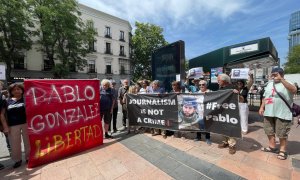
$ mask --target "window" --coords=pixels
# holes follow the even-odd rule
[[[69,66],[70,73],[71,72],[76,72],[76,64],[75,63],[71,63]]]
[[[111,49],[111,43],[106,43],[105,55],[106,54],[112,54]]]
[[[89,60],[88,63],[88,72],[91,73],[95,73],[96,72],[95,65],[95,60]]]
[[[120,57],[119,62],[119,68],[120,68],[119,70],[121,75],[130,74],[130,67],[129,60],[125,59],[121,59]]]
[[[105,29],[105,37],[110,38],[111,38],[111,34],[110,27],[106,26]]]
[[[112,71],[111,64],[106,64],[106,74],[112,74]]]
[[[97,51],[96,48],[95,41],[91,41],[89,44],[89,51],[92,52],[96,52]]]
[[[118,55],[123,56],[125,57],[124,46],[120,46],[120,54]]]
[[[19,56],[15,59],[13,64],[15,65],[13,66],[15,70],[16,69],[25,69],[24,59],[24,55],[21,55]]]
[[[42,66],[44,66],[43,70],[46,71],[51,71],[54,66],[54,62],[49,60],[49,59],[46,53],[44,53],[43,57],[44,65]]]
[[[124,41],[125,43],[124,32],[125,31],[120,31],[120,36],[119,40],[122,41]]]

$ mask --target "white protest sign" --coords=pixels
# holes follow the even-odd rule
[[[181,77],[180,79],[180,74],[176,74],[176,81],[180,81]]]
[[[198,78],[203,78],[203,67],[195,67],[197,68],[193,68],[188,71],[188,77],[191,78],[195,78],[193,79],[197,78],[200,79]]]
[[[249,72],[249,68],[238,68],[236,69],[232,69],[231,72],[231,79],[248,79]]]
[[[6,72],[5,65],[0,65],[0,80],[6,80]]]

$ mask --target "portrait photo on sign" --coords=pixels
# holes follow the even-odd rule
[[[234,70],[233,73],[234,78],[235,77],[239,77],[240,75],[240,70]]]
[[[196,95],[198,96],[190,95],[183,95],[183,94],[177,96],[178,106],[178,121],[179,127],[177,127],[181,130],[204,130],[205,128],[205,123],[203,119],[204,110],[203,105],[204,96],[202,95]]]

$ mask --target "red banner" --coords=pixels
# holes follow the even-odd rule
[[[103,144],[103,136],[102,127],[100,119],[100,111],[99,104],[100,100],[99,85],[99,80],[25,80],[25,93],[26,111],[29,137],[31,148],[30,157],[28,167],[34,167],[49,162],[54,161],[90,148]]]

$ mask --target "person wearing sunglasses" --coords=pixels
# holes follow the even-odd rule
[[[203,80],[201,80],[198,85],[200,90],[199,89],[199,93],[206,94],[204,93],[211,92],[211,90],[209,89],[207,89],[207,85],[208,87],[207,81]],[[210,134],[209,132],[203,132],[204,135],[205,133],[205,140],[208,145],[211,145]],[[201,136],[202,132],[197,132],[197,135],[195,139],[193,140],[198,141],[202,140],[201,139]],[[199,124],[201,129],[205,129],[202,124]]]
[[[210,92],[212,91],[208,89],[207,86],[208,86],[207,81],[203,80],[201,80],[198,85],[200,90],[199,89],[199,93],[204,93],[202,94],[209,92]],[[204,132],[206,141],[207,144],[210,145],[212,144],[210,138],[210,133],[208,132]],[[202,140],[201,139],[201,134],[202,134],[201,132],[197,132],[197,135],[195,139],[193,140],[198,141]],[[200,128],[203,129],[205,128]],[[200,125],[201,127],[201,124]]]

